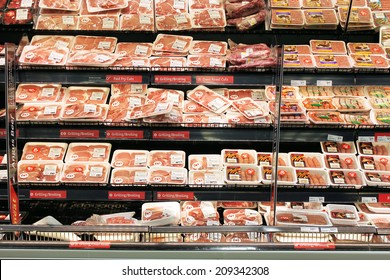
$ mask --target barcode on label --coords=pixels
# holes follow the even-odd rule
[[[328,141],[341,142],[343,141],[343,136],[331,135],[330,133],[327,138]]]
[[[359,136],[358,139],[359,142],[373,142],[375,141],[375,137],[373,136]]]
[[[325,198],[323,197],[309,197],[309,202],[318,202],[323,203],[325,202]]]
[[[306,86],[306,80],[291,80],[291,86]]]
[[[361,200],[362,203],[375,203],[377,202],[377,198],[375,197],[362,197]]]

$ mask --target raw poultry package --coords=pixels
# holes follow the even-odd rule
[[[56,160],[63,161],[68,145],[69,144],[63,143],[41,142],[27,142],[24,146],[21,158],[21,160]]]
[[[66,155],[65,161],[66,163],[78,161],[76,162],[108,162],[110,157],[111,145],[110,143],[90,143],[74,142],[69,144],[68,151]]]
[[[96,163],[92,162],[68,162],[64,164],[64,166],[61,175],[61,182],[66,183],[90,183],[103,184],[107,184],[110,172],[110,164],[103,162]]]
[[[23,160],[18,163],[18,183],[59,183],[61,171],[63,166],[63,161],[52,161],[36,160],[32,161],[28,160],[25,161]]]

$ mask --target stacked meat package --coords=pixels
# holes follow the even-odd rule
[[[239,1],[235,0],[225,1],[225,7],[227,20],[227,24],[235,26],[239,30],[248,30],[253,28],[264,22],[267,14],[265,9],[266,5],[264,0]]]
[[[33,0],[24,1],[14,0],[0,0],[0,24],[7,25],[23,25],[32,24],[33,22],[34,8],[36,7],[37,1]]]

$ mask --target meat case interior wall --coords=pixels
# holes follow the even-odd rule
[[[63,224],[71,234],[65,237],[46,230],[38,234],[32,229],[23,228],[22,240],[37,241],[25,246],[35,248],[51,248],[50,241],[112,241],[111,248],[138,248],[151,243],[158,249],[167,250],[171,247],[162,243],[175,244],[201,244],[203,249],[212,251],[231,246],[239,250],[246,250],[248,244],[264,250],[294,250],[307,241],[320,244],[317,249],[387,250],[390,220],[378,208],[389,208],[383,197],[389,194],[387,158],[388,144],[372,139],[390,132],[387,126],[361,122],[371,110],[365,86],[374,84],[389,85],[388,74],[376,70],[359,72],[354,69],[340,70],[327,60],[325,70],[300,65],[299,54],[280,58],[286,68],[277,63],[276,50],[268,47],[287,45],[309,45],[311,40],[379,43],[378,36],[373,30],[353,33],[343,31],[339,26],[334,30],[296,30],[282,29],[266,30],[265,23],[247,31],[240,31],[233,28],[205,30],[112,31],[92,30],[42,30],[36,26],[28,31],[30,44],[20,58],[16,76],[19,92],[18,124],[19,166],[18,176],[22,225],[30,225],[38,222],[47,226]],[[152,59],[129,58],[130,64],[123,68],[124,59],[116,64],[103,64],[120,58],[113,47],[126,42],[143,42],[154,48],[162,34],[175,37],[173,42],[174,50],[183,50],[186,39],[226,42],[231,56],[210,58],[207,67],[188,67],[178,62],[184,55],[171,50],[167,56],[170,60],[166,66],[152,65]],[[268,225],[272,219],[270,208],[272,174],[272,153],[276,141],[280,143],[279,158],[273,165],[278,168],[277,206],[281,208],[277,226],[288,226],[281,231]],[[35,52],[42,35],[49,36],[56,46],[50,46],[47,57],[52,63],[48,65],[34,65]],[[103,40],[79,45],[86,50],[95,43],[101,50],[89,50],[78,57],[71,55],[82,50],[66,42],[84,36],[108,37],[116,43]],[[120,105],[133,106],[144,105],[146,99],[151,100],[151,112],[160,110],[158,116],[146,115],[143,121]],[[126,164],[124,159],[113,161],[117,150],[134,150],[126,156],[138,170],[125,170],[122,176],[114,177],[114,172]],[[249,64],[258,58],[263,68],[237,67],[233,61],[234,48],[238,48],[239,58]],[[113,224],[139,225],[139,230],[125,232],[118,236]],[[19,246],[12,231],[4,230],[3,246]],[[366,186],[365,174],[376,169],[381,171],[373,177],[375,187]],[[128,98],[120,99],[115,94],[115,83],[119,88],[127,86]],[[360,122],[336,122],[352,111]],[[97,65],[86,65],[86,54],[96,54]],[[249,103],[238,103],[232,108],[221,108],[236,101],[237,97]],[[205,101],[196,97],[206,91],[213,99]],[[280,85],[281,104],[274,100],[276,88]],[[361,98],[357,103],[348,99],[356,90]],[[215,43],[208,46],[212,54],[222,49]],[[371,223],[367,211],[379,220],[379,226]],[[278,105],[281,112],[281,123],[274,121]],[[90,231],[79,235],[80,228],[75,226],[87,226]],[[335,95],[340,107],[329,108]],[[280,139],[275,138],[274,128],[280,126]],[[7,201],[2,199],[1,210],[7,212]],[[81,19],[66,17],[66,25]],[[202,155],[192,165],[190,155]],[[342,86],[343,96],[333,94]],[[209,115],[199,118],[199,112],[204,112],[205,108]],[[144,55],[145,45],[135,49]],[[2,194],[7,195],[6,184],[2,184]],[[39,104],[46,98],[56,102]],[[368,146],[361,150],[360,142],[367,142]],[[310,63],[314,65],[314,56],[309,52]],[[161,150],[169,152],[160,157],[156,156]],[[184,23],[185,18],[176,18],[176,23]],[[369,163],[365,162],[367,155],[374,156]],[[106,24],[115,26],[115,20],[108,20]],[[328,208],[327,204],[337,204],[336,209]],[[238,218],[233,220],[228,210],[233,212]],[[374,203],[366,210],[364,202]],[[192,105],[197,115],[189,114]],[[389,101],[381,100],[386,109]],[[165,89],[157,94],[154,88]],[[33,95],[37,90],[43,97]],[[56,163],[44,161],[55,159]],[[314,232],[307,231],[314,226]]]

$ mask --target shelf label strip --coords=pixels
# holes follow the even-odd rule
[[[156,197],[159,200],[194,200],[195,196],[194,197],[194,192],[157,192]]]
[[[155,139],[160,139],[177,140],[181,140],[190,139],[190,132],[188,131],[153,131],[152,134],[152,138]]]
[[[106,75],[106,82],[109,83],[141,83],[143,82],[143,78],[142,75]]]
[[[306,243],[294,243],[294,249],[303,250],[333,250],[336,248],[334,243],[328,243],[316,242],[310,243],[312,242],[308,242]]]
[[[154,83],[159,84],[191,84],[192,82],[192,76],[188,75],[155,75],[154,78]]]
[[[146,196],[145,192],[126,191],[109,191],[108,194],[108,199],[111,200],[145,200]]]
[[[199,75],[195,77],[196,84],[234,84],[234,76],[230,75],[226,75],[220,76],[222,75],[218,75],[212,76],[214,75],[208,76]]]
[[[78,129],[61,129],[60,132],[60,138],[99,138],[99,130],[94,130],[82,129],[76,130]]]
[[[110,243],[108,242],[103,242],[85,241],[78,241],[74,242],[70,242],[69,247],[69,248],[74,249],[110,249]],[[109,234],[108,232],[107,235]]]
[[[105,135],[107,139],[143,139],[144,137],[144,131],[140,130],[106,130]]]
[[[67,191],[65,190],[49,190],[51,191],[43,190],[30,190],[30,199],[66,199],[67,197]]]

